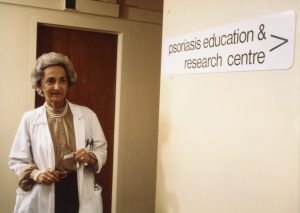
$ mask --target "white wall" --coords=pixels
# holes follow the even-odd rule
[[[32,7],[20,6],[4,3],[0,3],[0,44],[1,48],[0,57],[1,64],[0,75],[0,147],[0,168],[1,176],[0,187],[2,191],[0,195],[0,206],[1,212],[12,212],[15,199],[15,191],[17,184],[17,180],[14,174],[8,169],[7,160],[16,129],[24,112],[33,108],[34,93],[30,86],[28,76],[35,60],[36,38],[36,27],[38,22],[104,31],[114,32],[119,34],[117,97],[115,137],[115,149],[113,191],[113,212],[123,212],[140,213],[142,208],[146,212],[154,212],[156,169],[156,158],[158,111],[158,104],[160,64],[161,25],[134,21],[134,22],[112,18],[83,14],[66,11],[60,11],[54,7],[50,10]],[[37,0],[30,3],[35,4]]]
[[[230,0],[225,1],[209,0],[192,0],[188,1],[180,0],[164,0],[163,39],[178,35],[200,31],[220,26],[288,10],[294,10],[298,16],[296,27],[294,65],[288,70],[277,70],[225,73],[218,73],[175,75],[161,75],[160,112],[156,209],[156,213],[299,213],[299,177],[299,144],[300,84],[299,80],[300,68],[300,50],[299,41],[300,25],[299,21],[300,5],[299,0],[254,0],[250,1]]]

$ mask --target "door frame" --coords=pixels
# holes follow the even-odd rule
[[[54,26],[62,28],[81,30],[94,32],[98,32],[110,34],[114,34],[118,36],[117,50],[116,73],[116,91],[115,100],[114,141],[113,155],[112,182],[111,212],[114,213],[116,212],[117,197],[117,188],[118,166],[119,145],[120,113],[121,91],[121,74],[122,58],[123,36],[123,32],[117,32],[102,25],[98,23],[91,24],[88,19],[82,19],[79,23],[78,20],[64,18],[66,19],[62,19],[56,16],[44,16],[30,15],[30,26],[29,35],[30,39],[29,44],[29,60],[28,58],[30,68],[34,67],[36,59],[37,37],[37,32],[38,24],[41,24],[50,26]],[[28,87],[28,110],[34,109],[35,103],[35,91]],[[27,72],[30,73],[30,70]]]

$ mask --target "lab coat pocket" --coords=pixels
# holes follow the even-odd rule
[[[101,192],[102,194],[102,187],[100,185],[96,184],[95,185],[94,192],[95,196],[94,196],[96,200],[95,202],[97,210],[97,212],[103,212],[103,208],[102,197]]]
[[[101,194],[102,190],[101,186],[95,184],[94,174],[86,170],[83,174],[84,176],[84,181],[82,181],[83,184],[81,188],[82,190],[80,196],[80,213],[87,213],[85,212],[92,213],[103,213],[102,208],[103,210],[102,203],[102,198]]]
[[[32,198],[33,198],[35,193],[36,193],[36,187],[34,186],[32,190],[28,191],[25,191],[20,188],[17,188],[16,193],[16,202],[15,206],[14,213],[21,213],[35,212],[36,207],[35,209],[33,205],[32,205],[34,202]]]
[[[26,212],[25,202],[26,200],[26,195],[28,198],[28,193],[29,195],[30,191],[27,192],[22,190],[21,188],[17,188],[16,193],[16,202],[14,212],[15,213],[21,212],[23,208],[24,213],[25,212]]]

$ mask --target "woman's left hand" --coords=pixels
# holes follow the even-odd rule
[[[80,163],[87,167],[91,172],[96,172],[98,168],[98,166],[97,159],[90,154],[92,153],[87,152],[84,148],[80,149],[75,152],[74,153],[74,159],[78,161]]]
[[[75,160],[76,160],[82,164],[87,165],[92,163],[91,160],[91,158],[87,151],[84,149],[81,149],[77,150],[75,153],[74,151],[74,156]]]

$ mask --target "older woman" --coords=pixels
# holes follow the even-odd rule
[[[106,160],[107,154],[107,144],[102,129],[95,113],[88,108],[73,104],[67,101],[67,97],[69,88],[76,80],[76,73],[68,57],[58,53],[51,52],[43,55],[38,58],[31,74],[32,86],[39,94],[45,98],[45,105],[24,114],[16,134],[9,158],[9,165],[19,178],[19,187],[17,191],[16,203],[14,212],[38,213],[42,212],[49,213],[69,212],[67,213],[84,212],[102,212],[101,187],[96,184],[94,178],[94,173],[99,173]]]

